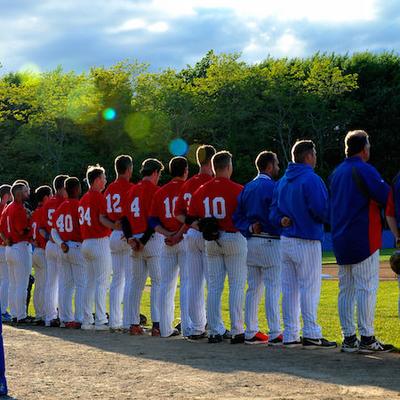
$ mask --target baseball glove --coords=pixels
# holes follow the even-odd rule
[[[398,249],[397,249],[390,258],[390,265],[394,273],[395,273],[398,275],[400,275],[400,250]]]
[[[200,219],[198,224],[200,232],[202,232],[203,238],[208,241],[217,240],[219,237],[219,230],[218,221],[216,218],[212,217],[208,217]]]

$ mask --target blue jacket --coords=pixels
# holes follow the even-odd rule
[[[395,211],[395,216],[398,228],[400,228],[400,172],[395,178],[393,181],[392,186],[393,196]]]
[[[330,198],[330,218],[333,248],[338,264],[347,265],[360,263],[381,247],[382,241],[382,231],[380,207],[385,207],[389,192],[389,186],[385,183],[376,169],[368,163],[362,161],[361,157],[355,156],[346,159],[336,168],[329,178]]]
[[[290,218],[292,222],[290,226],[282,229],[282,236],[299,238],[310,240],[318,240],[322,241],[324,232],[323,225],[327,220],[329,215],[328,206],[328,195],[326,187],[323,181],[314,171],[312,167],[306,164],[298,163],[289,163],[288,167],[284,175],[278,182],[274,190],[273,199],[270,211],[270,219],[271,223],[278,227],[282,218],[286,216]]]
[[[275,185],[275,181],[265,174],[260,174],[246,185],[240,194],[238,200],[238,206],[233,216],[233,220],[236,227],[247,238],[251,237],[251,233],[249,229],[250,225],[256,222],[260,222],[262,227],[262,232],[278,236],[280,233],[280,229],[272,225],[269,220],[269,210],[272,200],[273,192]]]

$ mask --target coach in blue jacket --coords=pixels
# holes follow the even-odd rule
[[[366,353],[388,351],[392,350],[394,346],[381,344],[374,336],[374,319],[377,290],[379,282],[379,250],[381,246],[382,231],[380,207],[386,207],[389,191],[389,187],[383,180],[375,168],[367,163],[370,155],[370,145],[367,132],[359,130],[349,132],[345,139],[345,146],[346,158],[334,171],[329,179],[331,197],[330,216],[332,235],[333,249],[339,265],[339,296],[338,301],[339,313],[344,339],[342,346],[342,352],[361,352]],[[354,310],[357,302],[358,327],[361,341],[357,339],[354,318]]]
[[[248,240],[247,243],[248,287],[246,295],[245,318],[246,329],[245,334],[245,344],[261,344],[269,342],[270,345],[282,345],[282,339],[280,321],[280,311],[279,302],[281,290],[281,273],[279,229],[272,225],[269,220],[269,210],[275,185],[275,179],[279,172],[279,163],[275,153],[268,151],[263,151],[257,157],[255,162],[258,174],[252,181],[246,184],[239,196],[237,209],[233,217],[235,225]],[[265,309],[269,330],[269,337],[258,330],[258,308],[264,287],[265,289]]]
[[[336,343],[323,339],[321,328],[317,322],[317,312],[320,296],[322,264],[322,255],[321,242],[323,238],[323,224],[328,218],[328,195],[326,187],[322,180],[314,171],[317,160],[315,146],[311,140],[303,140],[295,143],[292,149],[292,161],[289,165],[284,175],[275,187],[270,213],[270,220],[274,225],[282,227],[281,240],[282,270],[282,308],[284,325],[283,344],[289,347],[303,346],[307,348],[336,348]],[[303,339],[300,341],[300,309],[303,317]]]

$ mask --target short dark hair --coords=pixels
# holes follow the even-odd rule
[[[28,181],[21,179],[19,179],[15,181],[14,180],[13,185],[18,184],[22,184],[28,187],[29,189],[29,185]]]
[[[44,197],[48,196],[49,198],[52,194],[52,189],[51,187],[47,185],[45,185],[38,187],[35,191],[35,197],[37,202],[42,202],[44,198]]]
[[[179,157],[174,157],[170,160],[169,165],[169,171],[172,177],[181,177],[183,176],[188,165],[187,159],[185,157],[177,156]]]
[[[164,166],[160,160],[153,158],[148,158],[143,161],[141,167],[140,172],[143,177],[147,176],[151,176],[155,171],[159,172],[164,170]]]
[[[11,192],[13,197],[15,197],[16,193],[23,190],[27,185],[23,183],[14,183],[11,188]]]
[[[298,140],[293,146],[291,151],[292,157],[292,161],[296,163],[304,163],[305,159],[308,154],[312,153],[315,148],[315,145],[313,141],[309,140]]]
[[[11,194],[11,185],[5,184],[4,184],[0,186],[0,199],[2,199],[4,195],[9,194]]]
[[[228,167],[232,160],[232,155],[230,152],[226,151],[218,151],[212,158],[212,164],[214,171],[221,170],[222,170]]]
[[[60,189],[64,188],[64,184],[65,180],[70,176],[66,175],[58,175],[54,178],[53,183],[53,187],[55,192],[59,191]]]
[[[259,172],[264,171],[265,171],[269,164],[273,164],[277,158],[277,156],[274,152],[270,151],[261,151],[257,156],[255,162],[256,167]]]
[[[94,165],[95,166],[92,165],[88,166],[86,174],[86,179],[89,185],[92,185],[95,180],[100,176],[103,174],[105,174],[105,169],[98,164]]]
[[[368,142],[368,134],[363,130],[354,130],[348,132],[345,138],[345,153],[347,157],[351,157],[359,153],[364,149]]]
[[[198,165],[200,166],[207,165],[211,160],[214,154],[216,153],[216,149],[211,145],[202,145],[197,148],[196,153],[196,160]]]
[[[78,178],[76,177],[70,177],[66,179],[64,185],[69,198],[73,197],[73,194],[74,196],[76,190],[80,187],[80,182]]]
[[[128,155],[120,155],[115,158],[114,164],[115,172],[118,174],[124,174],[128,169],[128,168],[133,166],[133,164],[132,157]]]

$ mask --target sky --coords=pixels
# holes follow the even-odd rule
[[[386,50],[399,52],[400,44],[400,0],[263,0],[108,0],[0,0],[0,75],[12,71],[28,70],[49,71],[60,65],[67,71],[74,70],[78,72],[87,70],[92,66],[109,66],[126,59],[149,63],[152,71],[158,71],[169,67],[179,69],[195,63],[211,49],[218,53],[241,52],[243,60],[252,63],[261,61],[269,55],[275,57],[304,57],[318,52],[352,53],[367,50],[377,52]]]

